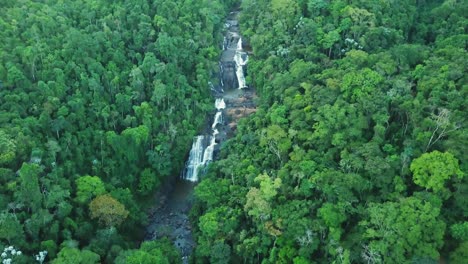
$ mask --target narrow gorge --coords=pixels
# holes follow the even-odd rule
[[[256,111],[255,99],[256,95],[255,91],[246,84],[246,66],[248,62],[248,54],[244,48],[238,25],[239,10],[230,13],[225,23],[225,31],[222,45],[222,52],[219,64],[218,80],[215,84],[211,83],[208,84],[215,99],[214,105],[216,110],[202,133],[194,138],[192,145],[185,167],[181,173],[180,177],[164,186],[162,194],[157,197],[157,204],[150,213],[150,223],[147,228],[147,241],[169,236],[181,253],[185,264],[195,246],[195,242],[191,232],[192,228],[188,216],[193,200],[193,191],[198,181],[202,178],[203,174],[209,163],[216,159],[217,154],[220,150],[221,143],[228,139],[235,132],[238,120]]]

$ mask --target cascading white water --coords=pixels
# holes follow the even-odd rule
[[[215,106],[218,111],[217,112],[214,117],[214,120],[212,126],[212,135],[209,139],[209,145],[204,149],[204,144],[205,137],[202,135],[195,137],[192,146],[183,176],[184,179],[194,182],[198,181],[199,170],[213,160],[213,155],[216,144],[216,135],[220,133],[216,128],[217,125],[223,123],[222,111],[226,106],[225,102],[223,98],[217,98],[215,101]]]
[[[213,131],[213,135],[211,136],[210,145],[205,149],[203,157],[203,165],[206,165],[213,160],[213,158],[214,148],[217,143],[216,142],[216,135],[219,133],[217,129],[214,129]]]
[[[243,68],[247,63],[248,62],[248,58],[246,54],[242,51],[242,38],[239,38],[237,45],[237,49],[234,58],[234,60],[236,64],[236,74],[239,86],[240,87],[237,88],[242,89],[247,87]],[[244,61],[242,57],[243,55],[247,57],[245,61]]]
[[[216,137],[219,132],[216,128],[218,124],[224,123],[222,110],[226,108],[226,104],[223,98],[217,98],[215,101],[215,106],[217,110],[216,114],[215,114],[212,126],[212,136],[206,138],[202,135],[195,137],[183,175],[184,179],[194,182],[198,181],[198,176],[201,169],[213,160],[214,151],[217,144],[216,141]],[[229,52],[226,54],[232,54],[232,51],[235,49],[234,57],[232,58],[236,65],[236,75],[239,85],[238,89],[242,89],[247,87],[243,67],[248,63],[248,55],[243,50],[242,38],[239,36],[237,31],[229,32],[230,41],[225,35],[223,40],[222,47],[224,51]],[[220,83],[222,88],[224,86],[223,78],[224,72],[223,64],[220,62]],[[231,46],[233,39],[238,39],[237,45],[234,47]],[[211,91],[217,92],[213,84],[209,83]],[[227,23],[225,28],[230,28],[231,24]],[[209,146],[205,145],[209,139]],[[221,87],[220,91],[224,92]]]
[[[212,126],[212,131],[213,131],[212,135],[210,139],[210,143],[207,147],[204,152],[202,164],[206,165],[213,160],[213,156],[214,150],[216,144],[216,135],[220,133],[219,132],[216,128],[217,125],[223,123],[223,118],[222,111],[226,106],[225,102],[223,98],[217,98],[215,101],[215,106],[218,111],[215,115],[214,120]]]
[[[237,49],[238,51],[242,51],[242,38],[239,38],[237,45]]]
[[[186,168],[184,171],[183,178],[190,181],[194,182],[198,181],[198,177],[199,169],[203,164],[203,160],[204,150],[203,144],[204,136],[202,135],[198,135],[200,136],[195,137],[192,146],[192,148],[189,155],[189,159],[187,163]]]
[[[218,124],[222,124],[223,120],[222,112],[220,111],[218,111],[215,115],[213,124],[212,125],[212,129],[215,130],[215,129]]]
[[[217,98],[215,102],[215,106],[217,110],[225,109],[226,105],[224,99],[222,98]]]
[[[223,77],[224,71],[224,67],[222,63],[218,64],[220,65],[220,76],[219,80],[220,78],[220,83],[223,88],[224,86],[224,82]]]

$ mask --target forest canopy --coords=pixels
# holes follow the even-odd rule
[[[212,163],[194,191],[195,201],[190,217],[197,246],[190,261],[194,263],[452,263],[464,263],[468,257],[467,111],[468,75],[468,1],[446,0],[196,0],[116,0],[3,0],[0,9],[0,253],[2,259],[15,263],[181,263],[181,255],[168,238],[142,242],[154,196],[164,182],[179,175],[194,137],[205,125],[207,114],[214,110],[209,84],[217,70],[223,39],[224,22],[230,11],[240,9],[240,27],[245,49],[248,53],[247,83],[258,95],[256,112],[238,123],[235,136],[222,145],[218,160]]]
[[[195,253],[198,263],[437,263],[465,263],[468,258],[467,218],[468,214],[467,156],[468,136],[467,125],[468,59],[468,2],[447,0],[416,1],[316,0],[243,0],[241,6],[241,31],[251,51],[248,67],[248,82],[259,93],[258,112],[239,123],[236,136],[224,145],[220,159],[212,165],[207,175],[194,191],[198,202],[193,210],[198,246]]]
[[[169,241],[143,243],[140,252],[135,249],[143,239],[148,207],[153,203],[153,194],[168,177],[178,175],[193,137],[204,123],[206,114],[213,109],[208,83],[219,56],[224,18],[232,7],[234,1],[180,1],[158,0],[149,1],[65,0],[22,1],[4,0],[0,6],[0,247],[3,251],[2,260],[10,259],[15,263],[33,263],[34,259],[54,263],[122,263],[139,263],[140,259],[148,259],[157,263],[173,263],[181,260]]]

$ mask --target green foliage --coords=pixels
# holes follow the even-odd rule
[[[16,148],[16,142],[4,132],[5,131],[0,130],[0,166],[5,165],[6,165],[15,159],[16,153],[15,154]]]
[[[455,224],[450,227],[451,233],[453,237],[462,241],[468,241],[468,222],[464,221],[466,222]]]
[[[460,243],[459,247],[454,250],[450,255],[450,259],[451,263],[461,263],[465,262],[468,257],[468,243],[467,241]]]
[[[200,263],[375,263],[381,261],[388,263],[430,262],[441,257],[459,264],[466,260],[467,176],[466,147],[468,143],[466,124],[467,53],[466,49],[468,1],[327,1],[323,0],[135,1],[3,1],[0,7],[0,205],[0,244],[13,243],[31,255],[46,248],[51,259],[63,243],[54,263],[177,263],[181,260],[169,242],[145,242],[139,250],[131,249],[141,240],[148,198],[164,179],[179,172],[193,137],[202,125],[212,103],[208,83],[216,67],[225,16],[236,4],[242,6],[240,29],[250,52],[247,78],[259,95],[257,113],[239,123],[235,137],[223,146],[220,160],[211,164],[207,177],[195,190],[194,234],[198,245],[193,257]],[[99,230],[91,218],[99,219],[107,226],[120,226]]]
[[[55,259],[50,263],[57,264],[71,264],[75,263],[82,264],[95,264],[100,263],[100,259],[99,255],[91,251],[87,250],[80,250],[76,248],[74,248],[64,247],[64,248],[60,250],[56,259]]]
[[[31,209],[31,210],[36,211],[41,207],[42,195],[40,190],[39,181],[39,177],[41,172],[41,168],[37,164],[33,164],[23,163],[19,172],[20,182],[19,191],[17,192],[18,200]]]
[[[221,241],[216,241],[214,245],[211,250],[210,259],[210,263],[223,264],[231,263],[230,262],[230,257],[231,251],[230,247]]]
[[[41,244],[40,248],[47,251],[47,255],[48,255],[50,259],[54,259],[57,255],[57,247],[56,243],[52,240],[45,240],[47,241],[42,241]]]
[[[18,244],[23,238],[24,240],[24,233],[23,228],[21,224],[15,216],[9,213],[4,212],[0,214],[0,237],[1,239],[5,239],[9,244]]]
[[[90,213],[91,218],[93,219],[97,218],[99,221],[101,223],[108,227],[114,227],[120,225],[128,216],[129,212],[124,208],[126,207],[111,196],[106,194],[105,195],[101,195],[92,200],[89,205]]]
[[[204,262],[214,262],[214,245],[229,245],[231,262],[260,263],[428,263],[450,259],[457,263],[464,263],[466,249],[464,221],[467,216],[466,146],[468,142],[466,123],[466,96],[467,70],[466,31],[468,3],[461,1],[332,1],[311,0],[288,1],[245,0],[241,2],[240,27],[244,42],[250,51],[247,72],[249,84],[258,94],[256,113],[239,122],[235,136],[223,146],[219,160],[212,164],[207,174],[195,190],[194,218],[198,221],[196,258]],[[224,221],[219,215],[220,208],[229,208],[234,212],[241,212],[238,223],[227,235],[222,230]]]
[[[346,220],[346,217],[342,211],[341,213],[338,207],[334,205],[329,203],[325,203],[318,211],[318,216],[323,219],[326,225],[332,227],[337,227],[343,222]]]
[[[162,240],[148,241],[142,243],[139,249],[120,253],[120,256],[116,260],[116,264],[123,263],[130,263],[134,264],[145,263],[181,263],[181,258],[177,250],[168,239],[160,239]]]
[[[88,203],[95,197],[103,194],[106,192],[104,184],[100,178],[96,176],[83,176],[76,179],[76,199],[79,203],[84,204]]]
[[[248,214],[256,219],[269,219],[271,211],[270,201],[276,196],[277,192],[276,190],[281,186],[281,179],[277,177],[274,181],[266,174],[261,174],[255,178],[255,182],[257,182],[260,184],[260,188],[252,187],[249,191],[246,196],[246,203],[244,209]]]
[[[139,186],[138,191],[143,194],[148,194],[159,186],[160,182],[156,175],[149,169],[145,169],[141,174],[139,180]]]
[[[64,241],[76,240],[82,248],[90,248],[101,257],[96,260],[111,264],[116,256],[116,249],[127,250],[143,239],[148,207],[154,205],[150,198],[164,180],[180,171],[194,134],[204,125],[207,113],[213,109],[208,82],[218,65],[218,44],[222,39],[224,17],[238,1],[132,1],[28,1],[3,1],[0,7],[0,128],[0,205],[2,218],[0,244],[11,242],[21,247],[25,254],[32,256],[45,247],[53,251],[52,241],[59,245]],[[116,198],[110,203],[98,203],[94,216],[106,225],[117,225],[127,219],[112,235],[101,234],[88,213],[88,203],[107,193]],[[96,258],[83,259],[79,250],[64,249],[58,257],[62,263],[94,263]],[[116,207],[119,217],[102,211],[104,205]],[[56,256],[56,252],[48,254],[48,260]]]
[[[402,263],[414,257],[428,257],[435,260],[439,258],[438,249],[442,247],[445,228],[443,221],[439,218],[440,208],[434,208],[430,203],[422,201],[416,198],[410,197],[401,200],[397,203],[388,202],[383,204],[373,204],[367,209],[371,220],[360,223],[366,230],[364,237],[368,240],[370,249],[378,254],[382,261],[386,263]]]
[[[446,190],[445,183],[449,178],[455,177],[462,178],[465,174],[459,169],[458,160],[449,152],[442,153],[438,151],[434,151],[429,153],[425,153],[411,163],[410,169],[413,173],[414,182],[418,185],[434,191],[435,192],[440,192]]]

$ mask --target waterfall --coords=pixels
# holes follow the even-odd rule
[[[220,69],[219,77],[221,86],[224,87],[224,82],[223,78],[224,72],[224,67],[222,63],[220,61],[219,65]]]
[[[184,169],[182,177],[187,180],[194,182],[198,181],[200,170],[213,160],[213,157],[216,145],[216,138],[219,133],[216,127],[220,124],[223,124],[223,111],[226,107],[226,104],[223,98],[216,98],[215,102],[215,107],[217,111],[213,118],[213,122],[211,126],[211,136],[207,136],[200,135],[195,137],[190,151],[189,158]],[[212,92],[219,96],[219,92],[224,93],[224,83],[223,78],[225,71],[223,63],[229,63],[226,65],[232,65],[233,61],[235,65],[235,72],[239,86],[238,89],[247,88],[244,71],[244,67],[248,61],[248,57],[247,53],[243,51],[243,43],[238,31],[237,24],[237,20],[225,24],[225,26],[228,30],[228,33],[224,36],[222,46],[224,56],[220,62],[220,86],[214,87],[213,83],[209,82],[209,86]],[[235,45],[235,40],[237,40],[237,45]]]
[[[210,145],[205,149],[203,157],[203,162],[202,160],[203,165],[206,165],[213,160],[214,146],[215,148],[216,142],[216,135],[219,133],[217,129],[214,129],[213,131],[213,135],[211,136]]]
[[[248,59],[247,55],[243,52],[242,47],[242,38],[239,38],[237,45],[237,49],[234,58],[234,60],[236,64],[236,74],[239,86],[239,90],[247,87],[245,78],[244,73],[243,66],[247,65]],[[244,60],[242,56],[244,56],[243,55],[247,57],[245,61]]]
[[[215,102],[215,106],[217,110],[221,110],[225,108],[226,106],[225,102],[223,98],[217,98]]]
[[[223,112],[219,111],[215,114],[213,125],[212,123],[212,129],[215,130],[215,129],[218,124],[222,124],[223,120],[222,113]]]
[[[220,133],[219,132],[216,128],[217,125],[223,123],[223,118],[222,111],[226,106],[226,105],[223,98],[217,98],[215,101],[215,106],[218,111],[215,115],[214,120],[212,126],[212,131],[213,131],[212,135],[210,139],[210,143],[207,147],[204,152],[202,164],[206,165],[213,160],[213,156],[214,150],[216,144],[216,135]]]
[[[198,181],[198,177],[199,169],[203,164],[203,148],[204,150],[203,143],[204,137],[205,136],[201,135],[196,137],[195,136],[189,156],[189,159],[185,168],[183,178],[190,181],[194,182]]]
[[[239,38],[237,45],[237,49],[238,51],[242,51],[242,38]]]
[[[231,12],[225,25],[224,39],[217,46],[223,49],[219,62],[219,80],[212,79],[208,82],[204,92],[210,91],[215,100],[212,101],[216,109],[210,115],[212,123],[206,124],[200,134],[194,137],[184,168],[180,172],[180,179],[176,180],[172,190],[162,204],[158,200],[156,213],[149,218],[151,222],[147,229],[147,239],[158,239],[170,233],[170,237],[181,253],[183,264],[188,264],[190,255],[196,243],[193,238],[191,225],[188,219],[188,211],[191,207],[194,186],[202,178],[208,166],[215,160],[219,145],[227,139],[234,130],[231,126],[226,125],[232,111],[236,111],[237,107],[231,104],[238,99],[244,99],[250,100],[252,91],[248,90],[240,91],[236,88],[247,88],[243,68],[248,60],[247,53],[242,50],[243,43],[240,38],[238,20],[238,11]],[[231,117],[236,121],[236,117]]]
[[[205,138],[203,135],[200,135],[194,138],[194,139],[187,163],[183,173],[182,178],[194,182],[198,181],[199,170],[213,160],[213,156],[215,147],[217,145],[216,140],[216,135],[220,133],[216,128],[217,125],[223,123],[223,116],[222,110],[227,106],[223,98],[217,98],[215,101],[215,106],[217,110],[216,114],[215,114],[212,126],[212,135],[208,137],[210,144],[205,148],[204,144]]]

